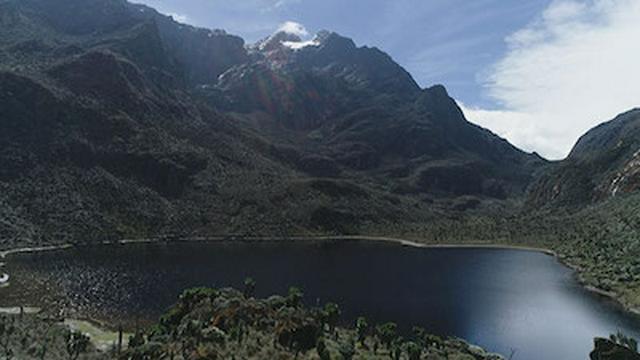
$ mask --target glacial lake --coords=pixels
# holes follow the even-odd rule
[[[538,252],[482,248],[416,248],[377,242],[334,241],[318,243],[216,243],[138,244],[87,247],[56,251],[11,256],[3,270],[12,274],[11,286],[0,289],[0,306],[66,304],[80,314],[115,323],[125,319],[142,324],[154,320],[174,302],[183,289],[196,286],[240,287],[247,276],[257,281],[257,296],[284,294],[290,286],[297,286],[304,290],[307,305],[338,302],[348,322],[362,315],[372,322],[396,321],[405,332],[416,324],[435,334],[456,336],[507,356],[515,350],[514,360],[587,360],[595,336],[607,336],[619,329],[640,339],[640,322],[610,301],[584,290],[573,277],[572,271],[550,256]]]

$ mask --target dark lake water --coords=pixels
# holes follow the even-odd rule
[[[495,249],[427,249],[406,247],[394,244],[361,242],[330,242],[326,243],[212,244],[196,244],[102,246],[11,257],[5,270],[12,273],[12,286],[0,290],[0,304],[5,305],[29,302],[33,304],[57,302],[70,304],[82,313],[115,322],[122,318],[146,320],[154,319],[173,303],[184,288],[196,286],[240,287],[247,276],[256,279],[258,295],[284,294],[291,285],[304,289],[307,303],[312,305],[332,301],[340,304],[345,318],[351,320],[362,314],[374,322],[395,321],[406,330],[417,324],[436,334],[458,336],[492,351],[508,355],[515,349],[514,360],[586,360],[595,336],[607,336],[618,329],[640,338],[640,323],[610,302],[585,291],[574,279],[571,271],[549,256],[535,252]]]

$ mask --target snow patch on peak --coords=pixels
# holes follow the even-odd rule
[[[288,42],[296,43],[298,42],[302,42],[302,39],[297,35],[290,33],[280,31],[258,42],[254,47],[255,48],[261,51],[272,51],[281,48],[283,43]]]
[[[309,46],[317,46],[321,45],[320,42],[315,39],[312,40],[295,42],[291,41],[288,41],[282,42],[282,45],[286,47],[294,50],[298,50]]]
[[[313,39],[304,41],[287,41],[281,42],[284,46],[294,50],[298,50],[306,47],[313,46],[317,47],[322,46],[333,33],[323,30],[314,36]]]

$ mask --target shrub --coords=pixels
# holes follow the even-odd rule
[[[292,307],[299,307],[304,296],[303,292],[298,288],[296,287],[290,287],[289,289],[287,299],[286,297],[287,306]]]
[[[388,348],[389,348],[393,340],[397,339],[397,324],[391,322],[386,323],[376,327],[376,332],[382,343]]]
[[[356,330],[358,338],[358,340],[363,346],[364,344],[364,340],[365,340],[369,329],[369,325],[365,317],[359,317],[356,322]]]
[[[67,331],[65,336],[65,340],[66,348],[69,360],[74,360],[78,359],[81,354],[87,352],[90,342],[89,337],[80,332],[74,331]]]
[[[332,333],[334,332],[339,320],[341,315],[341,311],[338,305],[334,303],[327,303],[324,307],[322,314],[323,322],[329,325],[330,331]]]

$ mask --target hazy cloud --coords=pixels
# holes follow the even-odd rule
[[[485,81],[486,89],[502,108],[498,111],[463,107],[469,119],[504,136],[516,145],[530,151],[537,151],[548,158],[557,159],[566,156],[579,136],[597,124],[631,108],[640,106],[640,48],[637,43],[640,38],[640,0],[590,0],[586,1],[556,0],[532,23],[506,38],[510,50],[491,70]]]
[[[307,30],[302,24],[292,21],[286,21],[279,26],[278,31],[281,32],[285,32],[291,34],[296,35],[302,38],[309,36],[309,32]]]
[[[302,1],[300,0],[277,0],[273,6],[273,7],[277,8],[281,8],[292,4],[300,3]]]

